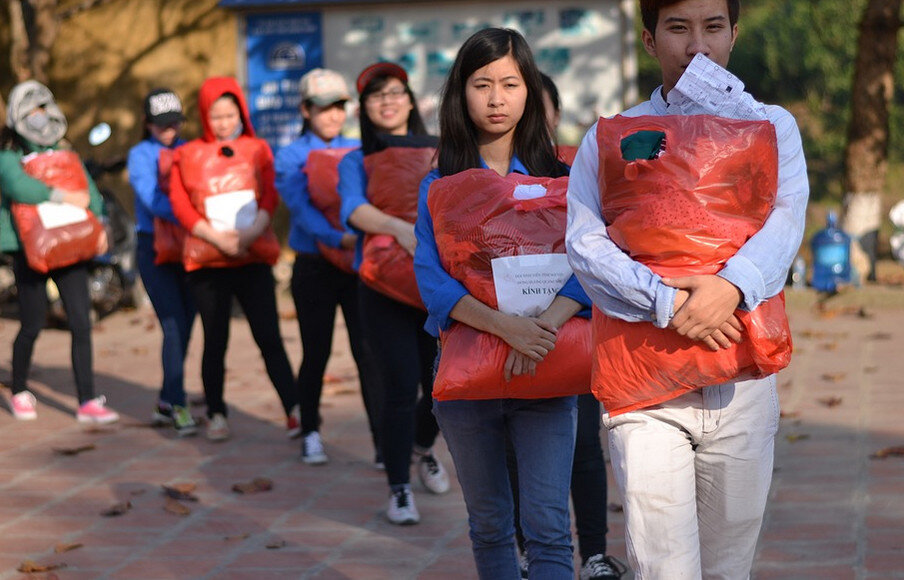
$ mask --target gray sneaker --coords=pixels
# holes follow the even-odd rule
[[[224,441],[230,437],[230,431],[225,416],[219,413],[215,413],[210,419],[207,426],[206,435],[207,439],[211,441]]]
[[[450,482],[448,474],[441,464],[432,453],[431,454],[423,455],[418,459],[417,469],[420,481],[429,491],[435,494],[442,494],[448,492],[450,488]]]
[[[325,453],[320,435],[317,431],[313,431],[303,436],[302,443],[302,454],[301,458],[304,463],[314,465],[321,465],[328,462],[328,458]]]
[[[627,566],[615,557],[602,554],[596,554],[587,559],[580,571],[580,580],[616,580],[621,578],[627,572]]]
[[[413,495],[409,487],[407,487],[399,491],[393,492],[390,497],[386,515],[387,519],[392,523],[398,525],[409,525],[418,524],[420,517],[415,505]]]

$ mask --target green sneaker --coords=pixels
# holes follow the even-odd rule
[[[190,412],[186,407],[174,405],[172,411],[172,418],[173,424],[178,436],[181,437],[195,435],[197,431],[197,426]]]

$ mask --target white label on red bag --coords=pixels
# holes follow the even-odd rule
[[[250,189],[209,196],[205,200],[205,214],[212,227],[218,231],[233,230],[239,230],[248,228],[253,224],[257,214],[258,208],[254,191]]]
[[[543,185],[537,184],[518,184],[513,193],[513,198],[519,200],[528,200],[537,199],[543,197],[547,194],[547,190]]]
[[[38,215],[42,225],[46,230],[61,227],[88,220],[88,213],[86,209],[68,203],[48,202],[42,202],[36,206]]]
[[[507,314],[523,316],[537,316],[547,309],[573,272],[565,254],[541,254],[494,258],[491,263],[499,311]]]

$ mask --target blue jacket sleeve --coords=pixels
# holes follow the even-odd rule
[[[274,164],[276,175],[275,184],[279,193],[290,212],[292,222],[311,235],[318,241],[332,247],[339,247],[343,232],[334,229],[324,215],[311,203],[308,187],[308,179],[303,170],[307,157],[308,150],[298,150],[290,145],[280,150],[276,155]]]
[[[347,154],[340,162],[338,167],[339,179],[338,190],[341,199],[340,218],[348,230],[359,231],[348,222],[349,217],[358,207],[369,203],[366,196],[367,184],[367,177],[364,167],[364,161],[363,152],[359,149]]]
[[[160,189],[158,183],[158,159],[159,149],[139,144],[132,148],[129,153],[127,164],[130,185],[135,193],[137,201],[146,207],[154,216],[178,223],[168,198]]]
[[[429,315],[425,328],[430,334],[437,336],[440,330],[446,330],[451,324],[450,312],[463,296],[468,294],[467,288],[447,273],[441,264],[434,234],[432,218],[427,205],[427,198],[431,182],[439,177],[439,171],[433,170],[424,179],[419,188],[418,216],[415,226],[415,233],[417,244],[414,256],[414,267],[419,290]]]

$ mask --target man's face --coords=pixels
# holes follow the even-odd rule
[[[731,50],[737,36],[737,25],[732,26],[729,21],[727,0],[684,0],[660,10],[654,36],[646,28],[642,33],[642,41],[647,52],[659,62],[663,77],[663,96],[667,96],[695,55],[701,53],[722,67],[727,67]]]

